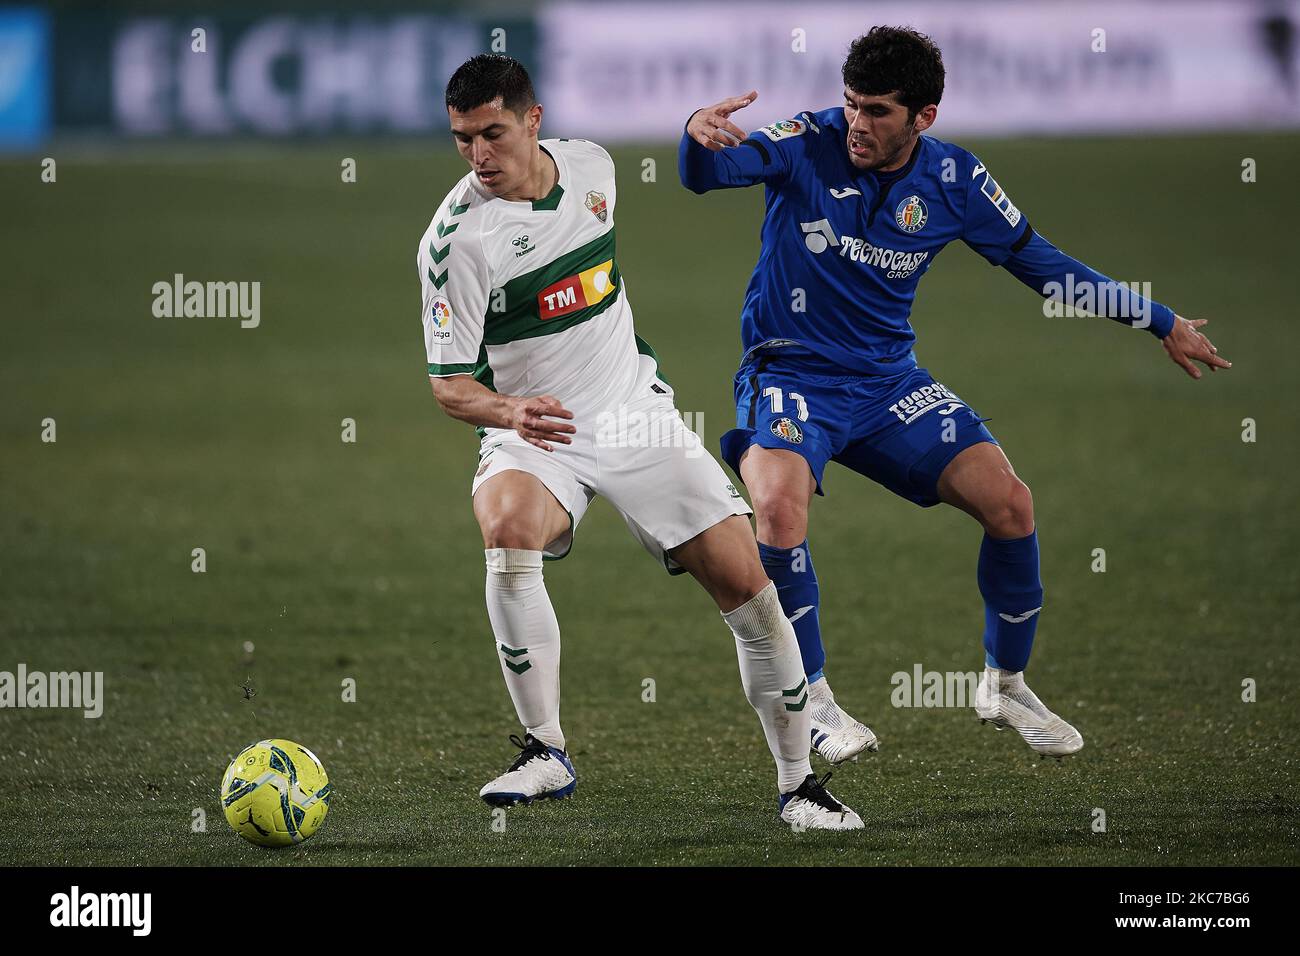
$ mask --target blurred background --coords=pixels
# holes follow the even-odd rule
[[[50,710],[0,710],[0,860],[31,863],[542,862],[1297,863],[1300,829],[1296,634],[1300,628],[1296,271],[1300,160],[1297,1],[652,3],[178,2],[35,3],[0,8],[0,669],[105,671],[104,718]],[[973,149],[1040,233],[1074,256],[1196,318],[1236,367],[1193,384],[1150,336],[1102,320],[1045,318],[1039,296],[957,243],[921,285],[914,312],[920,362],[983,414],[1035,496],[1047,598],[1033,664],[1035,689],[1080,727],[1090,745],[1074,763],[1041,768],[1018,740],[979,731],[967,711],[892,709],[891,673],[979,669],[983,615],[974,575],[979,529],[951,508],[920,509],[833,465],[810,519],[831,677],[841,703],[881,734],[882,754],[836,775],[835,792],[871,818],[870,840],[800,842],[771,828],[769,760],[739,688],[731,639],[701,589],[662,574],[602,502],[587,513],[571,557],[546,569],[565,637],[565,723],[584,782],[579,805],[512,816],[508,841],[489,831],[476,791],[509,757],[512,720],[483,607],[482,549],[468,499],[478,440],[434,407],[425,372],[415,247],[439,203],[467,168],[451,146],[441,94],[452,69],[476,51],[505,51],[529,65],[545,108],[543,135],[590,138],[612,149],[618,171],[618,259],[638,325],[712,450],[732,420],[740,302],[758,251],[761,190],[691,195],[676,180],[676,139],[693,109],[757,87],[760,99],[736,119],[746,129],[840,102],[840,64],[850,41],[876,23],[917,26],[941,44],[949,78],[933,134]],[[215,791],[227,760],[249,742],[272,735],[301,741],[320,755],[338,789],[326,829],[292,854],[252,854],[221,824]],[[153,286],[185,280],[261,282],[261,322],[155,316]],[[1111,836],[1091,832],[1092,808],[1107,809]],[[193,808],[208,808],[208,831],[191,830]],[[645,678],[657,680],[658,705],[642,702]],[[1241,701],[1243,679],[1258,682],[1258,702]],[[345,678],[357,681],[356,703],[339,700]]]
[[[1296,36],[1300,5],[1290,0],[1171,0],[1101,3],[936,0],[858,5],[831,0],[798,5],[770,2],[494,2],[446,4],[381,0],[357,6],[282,0],[265,3],[127,1],[8,6],[0,19],[0,143],[11,149],[37,148],[54,136],[134,140],[179,137],[421,136],[444,130],[441,88],[455,65],[484,48],[510,53],[529,65],[556,133],[588,128],[595,113],[605,141],[671,139],[681,127],[684,104],[716,100],[720,91],[759,87],[771,117],[836,101],[844,45],[867,22],[908,23],[936,38],[944,52],[950,81],[936,135],[1292,128],[1300,118]]]

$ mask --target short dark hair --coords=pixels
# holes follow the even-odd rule
[[[504,54],[479,54],[464,62],[452,75],[446,89],[446,107],[461,112],[467,112],[501,97],[504,107],[521,116],[536,103],[534,88],[528,72],[518,60]]]
[[[877,26],[852,42],[842,70],[843,79],[848,89],[863,95],[886,95],[897,92],[899,101],[909,110],[909,121],[925,106],[939,103],[943,93],[945,74],[941,51],[928,36],[909,28]]]

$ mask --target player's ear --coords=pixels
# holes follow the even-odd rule
[[[537,135],[540,130],[543,108],[540,103],[536,103],[525,113],[525,126],[529,134],[533,135]]]
[[[933,104],[925,107],[916,114],[914,123],[916,132],[921,133],[928,129],[934,122],[937,116],[937,106]]]

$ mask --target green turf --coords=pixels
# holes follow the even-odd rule
[[[367,145],[177,154],[146,149],[110,159],[58,150],[58,183],[41,184],[37,160],[0,162],[3,346],[0,350],[0,669],[106,671],[106,714],[98,721],[60,710],[0,710],[0,862],[33,864],[457,863],[1088,864],[1297,863],[1300,809],[1297,522],[1294,256],[1300,137],[1190,138],[972,143],[1042,234],[1117,279],[1152,281],[1156,297],[1201,318],[1235,370],[1195,384],[1172,366],[1153,337],[1095,319],[1044,319],[1037,296],[960,245],[951,248],[923,282],[914,317],[922,362],[984,414],[1035,495],[1047,599],[1031,674],[1034,687],[1086,735],[1087,749],[1067,763],[1039,762],[1015,735],[982,728],[968,710],[891,708],[893,671],[978,669],[982,612],[973,572],[980,531],[951,509],[920,510],[834,465],[811,519],[832,679],[842,703],[881,734],[882,753],[837,772],[832,788],[868,821],[864,834],[791,834],[775,823],[772,766],[741,690],[730,636],[693,582],[663,575],[606,505],[592,507],[571,557],[547,570],[564,633],[564,721],[582,783],[574,801],[512,811],[501,834],[475,793],[512,755],[505,736],[515,729],[482,604],[482,552],[467,497],[477,446],[471,430],[439,415],[425,380],[415,256],[417,240],[461,164],[444,149]],[[739,302],[755,257],[763,197],[755,190],[695,197],[678,186],[672,149],[619,149],[619,257],[641,334],[654,345],[686,411],[702,413],[710,448],[729,424]],[[215,792],[227,760],[247,742],[288,736],[316,750],[338,788],[321,834],[292,852],[246,847],[223,823]],[[195,279],[262,281],[262,327],[243,331],[230,320],[153,318],[151,285],[178,272]],[[358,159],[359,183],[340,183],[341,157]],[[1240,182],[1242,157],[1258,160],[1259,183]],[[657,159],[658,183],[641,182],[641,157]],[[207,549],[207,574],[190,572],[193,547]],[[357,420],[357,444],[340,442],[342,418]],[[39,440],[44,417],[57,419],[57,444]],[[1106,549],[1107,573],[1091,572],[1092,549]],[[190,832],[193,808],[207,811],[207,832]],[[1245,677],[1258,681],[1258,702],[1240,700]],[[657,703],[641,702],[643,678],[657,681]],[[1258,442],[1240,440],[1245,417],[1257,421]],[[1107,833],[1092,833],[1093,808],[1106,810]],[[357,681],[358,702],[340,701],[346,677]]]

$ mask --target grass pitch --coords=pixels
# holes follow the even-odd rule
[[[1297,525],[1296,324],[1294,282],[1297,136],[970,142],[1043,235],[1116,279],[1152,281],[1154,296],[1197,318],[1235,368],[1193,384],[1150,337],[1098,319],[1045,319],[1037,296],[960,245],[950,248],[921,285],[914,316],[920,361],[985,415],[1035,497],[1047,599],[1030,673],[1032,686],[1085,734],[1086,750],[1064,763],[1040,762],[1016,736],[979,726],[970,710],[892,708],[894,671],[979,669],[982,611],[974,575],[980,530],[951,508],[919,509],[833,465],[811,523],[832,683],[842,704],[880,733],[882,753],[837,772],[831,788],[865,817],[865,833],[792,834],[776,823],[772,765],[740,688],[731,638],[698,586],[663,574],[599,502],[581,526],[573,555],[546,571],[564,634],[564,721],[581,784],[574,800],[512,811],[500,833],[476,791],[513,756],[505,736],[516,729],[482,606],[482,552],[467,496],[477,450],[472,430],[438,414],[423,369],[415,243],[462,164],[443,144],[174,153],[156,147],[105,158],[58,151],[58,182],[41,183],[37,158],[0,162],[3,347],[0,351],[0,669],[104,671],[106,712],[96,721],[67,710],[0,710],[0,861],[21,864],[1243,864],[1300,862]],[[709,447],[730,424],[740,299],[756,254],[762,199],[758,189],[695,197],[677,185],[671,148],[619,149],[619,257],[641,334],[654,345],[686,411],[702,414]],[[235,838],[222,819],[216,791],[227,760],[248,742],[278,735],[305,743],[324,760],[338,795],[322,832],[291,852],[260,851]],[[261,327],[242,331],[235,320],[154,318],[151,287],[178,272],[190,279],[261,281]],[[357,158],[359,182],[340,182],[341,157]],[[1245,156],[1258,160],[1259,182],[1240,182]],[[645,156],[657,159],[658,182],[640,181]],[[341,442],[341,419],[356,420],[357,443]],[[41,442],[42,419],[56,419],[57,443]],[[190,572],[195,547],[206,549],[207,573]],[[356,680],[357,702],[341,701],[343,679]],[[1106,573],[1091,571],[1095,548],[1106,549]],[[656,680],[656,702],[642,702],[645,677]],[[1244,679],[1256,681],[1258,700],[1242,702]]]

